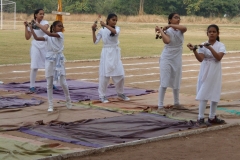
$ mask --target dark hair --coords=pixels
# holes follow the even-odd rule
[[[212,24],[208,26],[207,30],[207,34],[208,34],[208,30],[213,27],[214,28],[216,29],[217,33],[219,33],[219,27],[217,25],[213,24]],[[220,41],[220,37],[218,35],[216,39],[218,41]]]
[[[53,27],[54,27],[59,23],[61,22],[62,23],[61,21],[54,21],[52,25],[50,26],[50,30],[51,34],[53,31]]]
[[[117,17],[117,15],[113,13],[112,13],[110,14],[109,14],[106,20],[106,24],[108,25],[108,20],[109,20],[114,17]],[[114,36],[116,34],[112,33],[111,32],[110,36]],[[115,30],[115,26],[110,26],[113,27]]]
[[[169,20],[171,20],[175,14],[179,14],[174,12],[170,14],[169,13],[168,20],[168,24],[171,24]]]
[[[38,9],[34,11],[34,18],[36,21],[36,17],[35,14],[36,14],[40,13],[38,12],[42,10],[43,12],[43,9]]]

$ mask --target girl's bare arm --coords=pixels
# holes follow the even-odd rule
[[[25,39],[28,40],[31,38],[32,34],[31,33],[28,29],[28,22],[26,21],[24,22],[25,30]]]
[[[170,24],[169,23],[168,27],[173,27],[171,28],[179,30],[183,33],[187,31],[187,27],[182,25]]]
[[[187,46],[190,50],[192,50],[194,54],[196,59],[200,62],[202,62],[204,58],[204,54],[199,54],[196,49],[197,48],[193,48],[195,47],[190,43],[188,43]]]
[[[38,37],[35,33],[35,32],[32,27],[31,25],[29,26],[32,34],[35,40],[41,41],[45,41],[45,38],[43,37]]]
[[[36,23],[37,27],[38,27],[45,33],[49,36],[51,37],[55,37],[59,38],[60,37],[59,34],[55,33],[52,33],[47,30],[46,31],[46,26],[44,26],[38,23]]]

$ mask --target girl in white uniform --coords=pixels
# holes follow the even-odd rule
[[[119,46],[118,47],[119,43],[118,37],[120,32],[120,27],[116,26],[117,20],[117,15],[115,14],[109,14],[107,18],[106,25],[104,22],[100,21],[102,27],[96,36],[95,32],[97,26],[95,22],[92,27],[93,39],[93,41],[96,45],[102,38],[103,44],[103,46],[101,54],[99,72],[99,86],[98,90],[99,94],[99,97],[102,103],[107,103],[109,102],[106,97],[106,92],[107,88],[110,78],[111,77],[114,83],[118,97],[126,101],[131,100],[123,94],[124,90],[124,70],[121,59],[121,54]]]
[[[186,26],[180,25],[179,24],[181,19],[180,18],[179,14],[175,13],[171,13],[168,18],[168,25],[162,28],[156,26],[155,30],[156,32],[160,32],[162,37],[162,40],[165,45],[160,58],[160,81],[159,92],[158,107],[158,111],[164,111],[164,98],[167,87],[171,87],[173,89],[174,103],[176,107],[180,106],[179,101],[179,92],[182,75],[182,47],[184,40],[184,35],[183,35],[187,30]]]
[[[30,28],[35,39],[39,41],[46,41],[47,43],[47,50],[45,66],[45,74],[47,81],[47,89],[49,106],[48,111],[51,112],[53,111],[53,97],[52,99],[53,93],[53,83],[55,84],[59,82],[63,89],[66,99],[66,105],[69,109],[72,107],[71,102],[68,86],[66,80],[65,66],[64,65],[65,58],[63,54],[64,45],[64,36],[62,32],[64,27],[61,21],[56,21],[51,25],[50,32],[46,30],[45,30],[43,26],[36,22],[37,27],[41,28],[43,32],[47,34],[42,37],[38,37],[35,33],[31,26]]]
[[[46,68],[45,67],[45,56],[47,51],[46,48],[46,42],[42,41],[38,41],[34,39],[33,39],[31,43],[30,53],[31,61],[30,82],[30,86],[28,94],[29,93],[34,93],[35,91],[35,83],[38,69]],[[43,21],[44,16],[44,12],[43,9],[37,9],[34,13],[34,20],[40,24],[43,28],[43,29],[47,30],[49,26],[49,25],[48,21],[44,20]],[[28,25],[26,21],[24,22],[25,28],[25,36],[26,40],[29,40],[32,36],[32,34]],[[34,28],[34,30],[36,34],[38,37],[42,37],[45,35],[47,35],[39,28]]]
[[[209,38],[209,40],[203,43],[203,47],[198,49],[189,43],[188,48],[194,52],[196,58],[201,64],[200,70],[198,78],[197,89],[197,94],[196,98],[199,102],[199,110],[198,121],[199,125],[206,125],[205,121],[204,120],[204,115],[206,107],[208,100],[211,101],[210,106],[210,110],[209,117],[207,122],[208,126],[210,122],[210,124],[222,124],[226,122],[216,117],[216,113],[217,105],[220,99],[222,81],[222,77],[221,60],[226,53],[225,45],[223,43],[219,42],[219,28],[217,25],[213,24],[207,27],[207,35]],[[206,45],[209,44],[211,45]]]

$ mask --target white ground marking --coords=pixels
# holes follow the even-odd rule
[[[142,70],[144,69],[148,70],[155,69],[159,69],[159,67],[150,67],[148,68],[137,68],[125,69],[125,71],[136,70]],[[82,68],[80,69],[93,68],[97,68],[100,66],[84,66],[80,67],[69,67],[65,69],[78,69]],[[0,74],[13,73],[27,73],[31,71],[29,70],[17,70],[19,71],[4,72],[0,72]],[[200,66],[200,63],[196,64],[192,64],[182,65],[183,67],[194,66]],[[240,61],[231,61],[229,62],[221,62],[224,63],[230,64],[235,63],[239,63]],[[236,67],[222,67],[222,69],[228,69],[235,68],[239,68],[239,66],[234,66]],[[99,71],[95,72],[83,72],[79,71],[79,74],[90,73],[96,73]],[[186,70],[182,72],[186,72],[190,71],[191,72],[195,70]],[[44,72],[44,69],[39,69],[40,72]],[[137,63],[135,64],[137,65],[141,64],[140,65],[144,63]],[[70,74],[72,73],[67,73]],[[154,61],[153,63],[155,63]],[[198,71],[197,69],[196,71]]]

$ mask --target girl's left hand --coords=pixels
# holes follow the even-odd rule
[[[211,47],[211,44],[206,42],[206,43],[203,44],[204,47],[208,49],[212,48]]]

